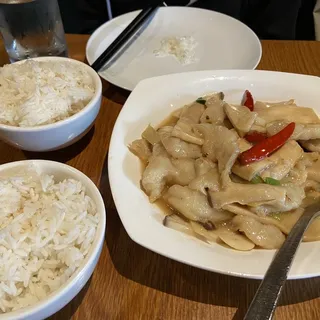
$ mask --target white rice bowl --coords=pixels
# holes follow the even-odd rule
[[[62,57],[39,57],[24,61],[20,61],[0,69],[0,139],[16,148],[24,150],[38,152],[51,151],[67,147],[81,139],[93,126],[100,109],[102,98],[102,85],[100,77],[89,65],[73,59]]]
[[[18,63],[10,64],[0,67],[0,124],[22,127],[31,127],[53,123],[63,120],[75,114],[84,108],[93,97],[95,89],[92,77],[85,66],[80,64],[76,66],[67,61],[55,60],[35,60],[31,59]]]
[[[80,291],[91,275],[100,255],[104,237],[105,225],[105,209],[100,193],[91,180],[77,170],[64,164],[41,160],[15,162],[0,166],[0,315],[1,319],[40,319],[48,316],[57,311],[66,304]]]

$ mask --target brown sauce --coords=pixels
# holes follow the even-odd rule
[[[161,211],[164,215],[164,217],[168,215],[173,215],[173,214],[181,216],[176,210],[169,206],[167,202],[162,198],[160,198],[154,203]]]

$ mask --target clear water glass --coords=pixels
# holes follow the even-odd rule
[[[57,0],[0,0],[0,30],[7,53],[11,62],[42,56],[68,56],[63,25]]]

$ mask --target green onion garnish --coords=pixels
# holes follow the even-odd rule
[[[263,183],[271,185],[278,186],[281,184],[279,180],[269,177],[268,177],[264,179],[261,176],[257,175],[250,181],[250,182],[254,184],[256,184]]]
[[[264,183],[264,180],[258,175],[256,175],[250,182],[254,184]]]
[[[264,182],[267,184],[271,185],[278,186],[280,185],[280,181],[276,179],[270,177],[266,177],[268,178],[265,178]]]

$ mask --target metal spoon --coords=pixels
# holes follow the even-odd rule
[[[303,214],[296,223],[289,234],[287,238],[273,260],[266,273],[244,318],[244,320],[271,320],[275,310],[279,299],[294,257],[302,239],[304,233],[313,219],[320,215],[320,203],[306,207]]]

